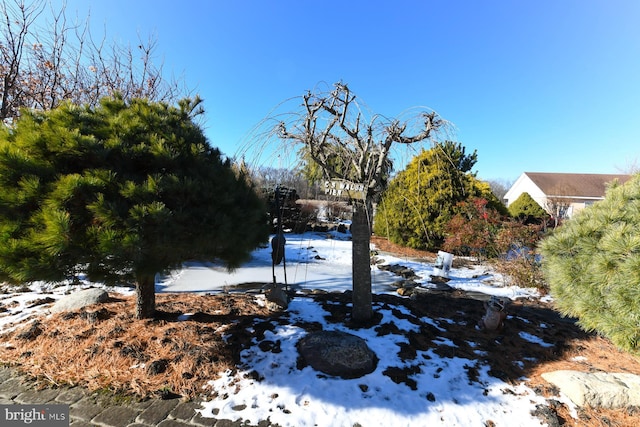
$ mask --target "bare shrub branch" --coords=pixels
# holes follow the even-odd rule
[[[47,11],[45,0],[37,0],[28,5],[22,0],[8,0],[0,5],[1,26],[0,57],[1,99],[0,108],[0,119],[10,121],[19,114],[19,109],[23,107],[44,110],[53,109],[65,100],[80,104],[96,105],[101,98],[119,93],[124,99],[141,98],[172,103],[188,94],[181,82],[173,78],[168,79],[163,76],[163,67],[155,62],[155,54],[158,47],[157,40],[151,36],[144,41],[141,37],[134,47],[108,42],[106,34],[97,40],[90,31],[89,19],[70,21],[64,4],[58,11],[52,7]],[[48,18],[45,26],[37,28],[36,23],[40,17]]]

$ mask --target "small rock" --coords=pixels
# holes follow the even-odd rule
[[[108,293],[102,289],[94,288],[90,288],[88,289],[76,291],[58,300],[51,308],[51,312],[54,313],[68,311],[73,311],[84,307],[93,304],[105,302],[108,300]]]
[[[272,284],[267,286],[265,290],[266,304],[267,308],[272,311],[278,311],[286,309],[288,306],[289,299],[286,293],[281,285]]]
[[[430,278],[430,282],[436,284],[445,284],[452,279],[440,276],[431,275]]]
[[[27,308],[30,308],[45,304],[54,303],[56,300],[53,298],[49,297],[45,297],[45,298],[38,299],[27,303]]]
[[[561,424],[558,418],[556,411],[548,406],[544,405],[538,404],[535,410],[530,413],[535,416],[543,422],[549,427],[561,427]]]
[[[402,296],[410,296],[413,294],[414,290],[414,288],[403,288],[405,287],[397,289],[397,293]]]

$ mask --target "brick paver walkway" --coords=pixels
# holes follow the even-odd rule
[[[70,426],[79,427],[99,426],[100,427],[233,427],[248,426],[245,422],[202,417],[197,410],[202,407],[198,402],[175,399],[163,400],[159,398],[146,400],[142,402],[123,402],[114,397],[93,393],[81,387],[71,387],[49,388],[38,390],[22,375],[15,369],[8,367],[0,367],[0,404],[70,404]],[[258,427],[266,427],[270,426],[268,421],[258,423]]]

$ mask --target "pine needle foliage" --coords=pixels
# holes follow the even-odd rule
[[[545,219],[549,216],[542,206],[539,205],[527,192],[523,192],[514,202],[509,205],[508,210],[511,216],[522,221],[533,222]]]
[[[624,185],[615,184],[608,189],[605,199],[583,210],[542,241],[541,248],[544,272],[558,307],[563,314],[578,317],[580,326],[589,331],[596,331],[612,340],[617,346],[635,353],[640,353],[640,228],[640,175],[636,175]]]
[[[233,268],[247,259],[251,250],[268,237],[265,206],[247,180],[237,175],[218,150],[209,145],[201,129],[191,118],[200,112],[198,100],[183,100],[176,106],[137,99],[129,101],[116,97],[103,99],[96,108],[67,103],[53,110],[40,112],[25,110],[11,129],[4,128],[0,135],[0,279],[11,282],[75,280],[81,276],[108,283],[146,283],[153,294],[153,277],[190,259],[211,260],[217,257]]]

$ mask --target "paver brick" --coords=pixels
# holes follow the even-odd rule
[[[100,424],[105,426],[122,427],[133,423],[140,412],[129,407],[117,406],[113,406],[105,409],[93,418],[91,422],[95,424]]]
[[[14,376],[14,371],[11,369],[7,367],[0,367],[0,382],[3,382],[9,379]]]
[[[74,387],[70,388],[61,390],[55,400],[60,403],[71,404],[75,403],[79,401],[86,396],[87,396],[87,392],[83,389],[79,387]]]
[[[226,419],[221,419],[216,422],[215,427],[241,427],[245,425],[241,420],[234,421]]]
[[[216,425],[216,423],[219,420],[215,418],[211,418],[203,417],[198,411],[193,418],[192,417],[191,423],[198,426],[208,427],[212,427]]]
[[[104,410],[104,407],[94,402],[94,400],[89,397],[85,397],[75,404],[71,405],[70,410],[70,417],[73,419],[77,419],[85,421],[89,421],[97,415]]]
[[[196,409],[201,409],[202,405],[197,402],[181,402],[169,413],[169,417],[178,420],[186,421],[190,420],[197,414]]]
[[[193,425],[191,424],[180,421],[168,419],[164,420],[158,424],[157,423],[157,427],[193,427]]]
[[[55,389],[47,389],[39,390],[31,389],[23,392],[18,395],[14,399],[17,403],[24,404],[42,404],[54,401],[58,395],[59,395],[60,391]]]
[[[171,400],[154,400],[136,419],[136,421],[141,423],[153,425],[157,424],[164,420],[173,409],[178,405],[179,401],[176,398]]]
[[[0,384],[0,398],[10,399],[14,398],[20,394],[30,389],[30,387],[24,384],[22,380],[18,378],[10,378]]]

